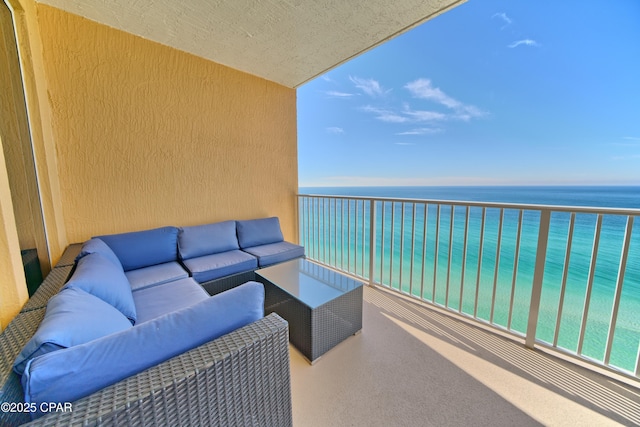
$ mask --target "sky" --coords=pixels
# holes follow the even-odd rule
[[[333,69],[297,89],[299,186],[520,185],[640,185],[640,1],[636,0],[540,0],[471,0]]]

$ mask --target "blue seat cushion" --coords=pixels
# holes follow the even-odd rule
[[[25,402],[34,404],[38,409],[43,402],[73,402],[128,377],[262,318],[264,314],[264,286],[256,282],[248,282],[235,288],[205,299],[194,305],[165,315],[123,331],[100,338],[94,341],[54,352],[32,359],[28,362],[22,377],[22,383],[25,394]],[[36,417],[43,416],[42,412],[32,415]]]
[[[178,260],[177,249],[177,242],[178,228],[174,227],[163,227],[155,229],[126,233],[98,236],[98,238],[104,241],[113,251],[117,256],[121,263],[124,271],[127,271]]]
[[[137,324],[151,320],[166,314],[195,304],[209,297],[208,293],[196,282],[191,278],[186,278],[146,288],[133,292],[133,297],[135,302],[138,315],[138,319]]]
[[[74,272],[70,279],[63,288],[76,288],[81,289],[103,300],[117,309],[128,318],[134,325],[136,320],[136,311],[129,282],[121,268],[115,265],[105,257],[99,253],[92,253],[85,256],[78,261]]]
[[[96,238],[92,238],[83,244],[80,251],[75,260],[77,262],[82,258],[87,255],[93,253],[99,253],[119,267],[122,268],[122,264],[116,255],[106,243],[100,239]]]
[[[199,257],[182,261],[190,272],[192,276],[197,282],[202,283],[226,276],[256,269],[258,265],[257,259],[253,256],[240,250],[235,250],[222,253]]]
[[[276,217],[239,221],[236,222],[238,241],[241,249],[272,243],[280,242],[284,240],[281,230],[279,220],[277,217]]]
[[[188,277],[189,275],[187,271],[177,262],[166,263],[128,271],[125,274],[133,291],[153,286]]]
[[[243,249],[246,252],[258,258],[259,267],[263,267],[301,257],[305,255],[304,247],[284,241],[282,242],[269,244]]]
[[[70,288],[61,291],[50,299],[43,319],[36,332],[21,351],[14,363],[14,371],[21,376],[28,361],[40,355],[88,342],[107,335],[131,328],[131,323],[125,316],[112,306],[99,298],[80,289]]]
[[[217,223],[187,227],[181,228],[178,235],[178,246],[181,259],[185,260],[187,259],[239,249],[236,233],[236,225],[235,221],[226,221]]]

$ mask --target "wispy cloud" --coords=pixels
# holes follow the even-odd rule
[[[362,107],[362,111],[368,112],[376,115],[376,119],[384,122],[395,123],[404,123],[409,121],[409,118],[393,111],[386,109],[379,108],[369,105]]]
[[[393,123],[422,122],[429,122],[446,120],[448,118],[446,114],[432,111],[412,110],[406,103],[402,110],[395,110],[384,108],[380,108],[369,105],[362,107],[361,110],[375,115],[377,119],[384,122]]]
[[[627,136],[623,137],[623,139],[628,140],[636,141],[640,141],[640,137],[636,137]]]
[[[423,127],[421,128],[415,128],[407,131],[396,133],[396,135],[427,135],[440,133],[444,131],[443,129],[439,128],[429,128]]]
[[[326,75],[322,75],[321,77],[324,81],[329,82],[334,82],[334,80],[329,77],[329,76],[325,74]]]
[[[403,113],[410,117],[415,121],[424,122],[447,120],[447,115],[443,113],[431,111],[417,110],[413,110],[406,107]]]
[[[373,79],[367,79],[356,77],[350,76],[349,79],[357,88],[361,90],[366,94],[374,98],[383,96],[388,92],[383,89],[379,82]]]
[[[507,46],[510,48],[515,48],[520,46],[524,46],[539,47],[540,45],[539,43],[534,40],[530,39],[522,39],[524,40],[519,40],[512,43]]]
[[[415,143],[409,142],[396,142],[393,144],[398,145],[406,146],[409,145],[415,145]]]
[[[335,98],[339,98],[344,99],[352,97],[356,95],[356,94],[344,92],[336,91],[326,91],[325,94],[330,97]]]
[[[447,107],[455,112],[454,118],[466,121],[476,117],[480,117],[486,115],[483,111],[472,105],[465,104],[448,95],[439,88],[434,87],[430,79],[421,78],[407,84],[405,87],[411,93],[414,98],[425,99]]]
[[[344,133],[344,129],[340,127],[329,127],[325,129],[328,133],[335,134],[342,134]]]
[[[504,23],[504,25],[500,28],[503,29],[512,23],[512,20],[508,17],[506,13],[502,12],[500,13],[495,13],[492,17],[492,19],[497,18],[503,21]]]

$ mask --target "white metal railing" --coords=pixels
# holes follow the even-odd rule
[[[640,215],[640,210],[431,200],[307,195],[298,195],[298,213],[301,244],[305,246],[308,258],[374,285],[382,286],[522,337],[529,348],[539,345],[551,347],[637,378],[640,373],[640,231],[633,229],[634,218]]]

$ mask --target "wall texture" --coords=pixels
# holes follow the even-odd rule
[[[97,234],[121,232],[170,225],[190,225],[228,219],[241,219],[279,215],[286,239],[297,241],[295,198],[297,189],[296,95],[294,90],[93,22],[48,6],[37,4],[38,18],[51,113],[53,135],[56,142],[59,181],[66,237],[69,242],[79,242]]]

